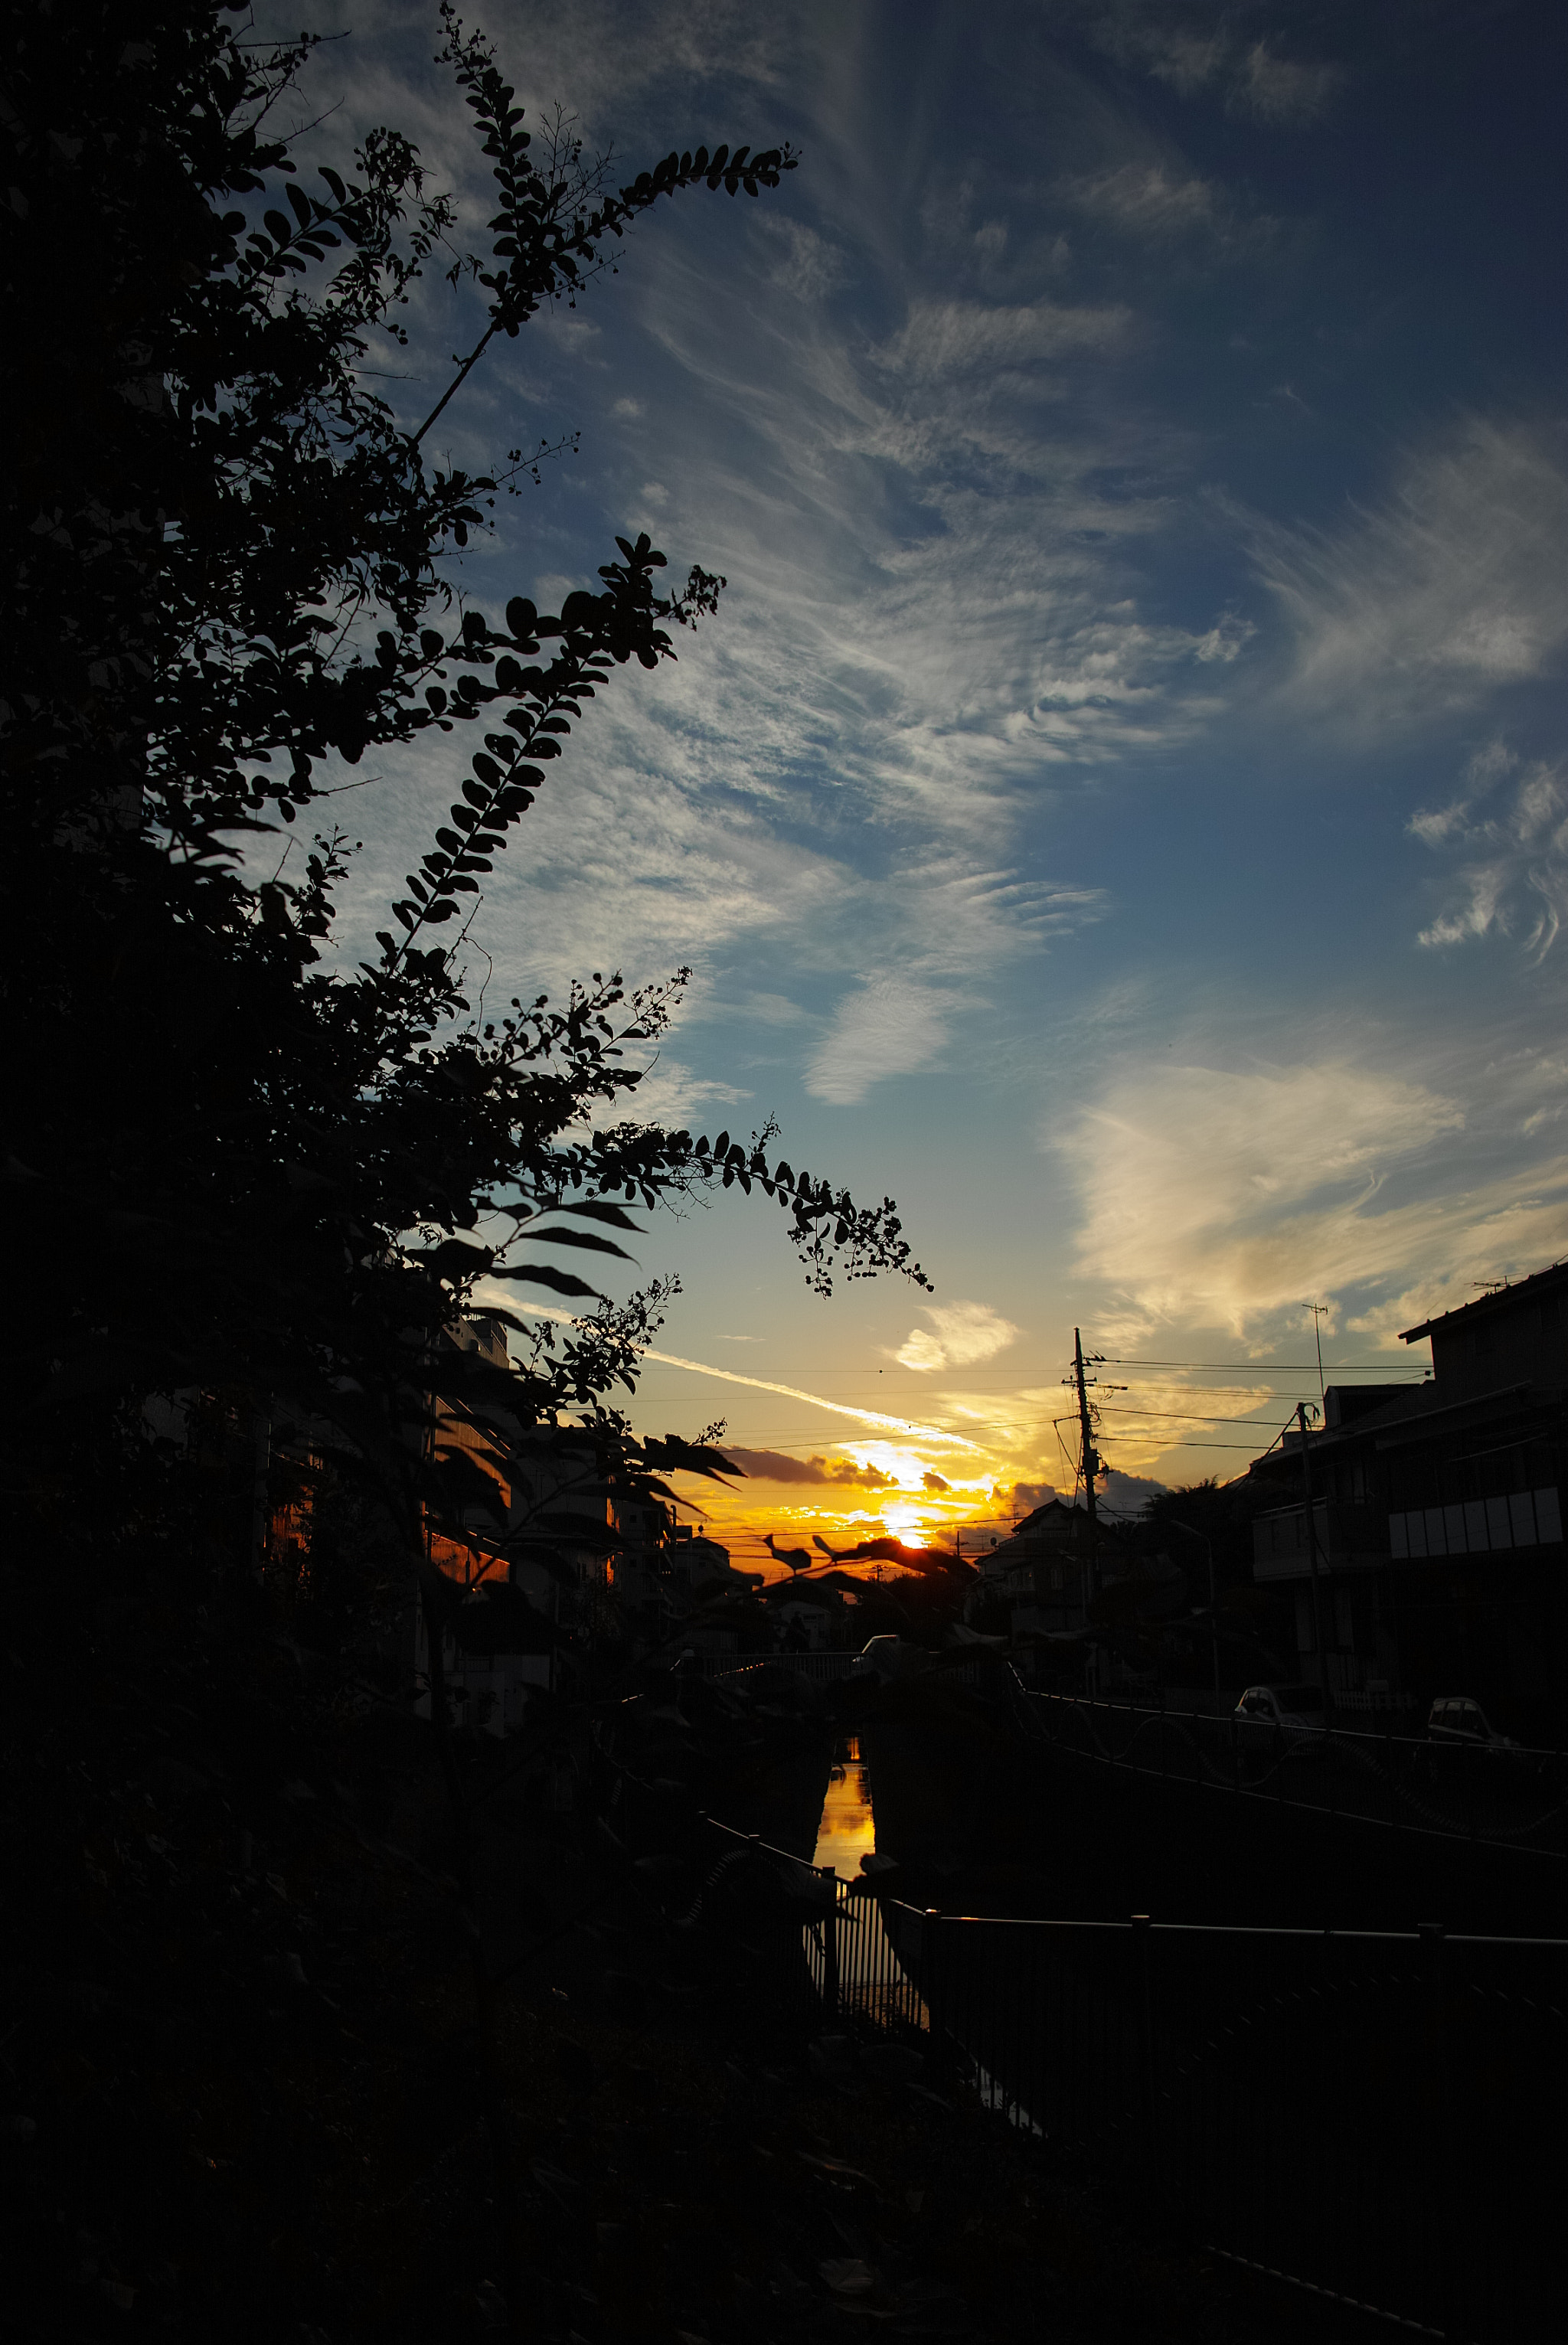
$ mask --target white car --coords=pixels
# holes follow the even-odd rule
[[[1493,1729],[1478,1701],[1470,1697],[1446,1697],[1433,1700],[1425,1730],[1427,1771],[1431,1780],[1452,1790],[1498,1790],[1524,1782],[1541,1770],[1545,1763],[1514,1740]],[[1481,1761],[1472,1761],[1462,1753],[1485,1753]]]
[[[850,1678],[883,1682],[915,1674],[929,1666],[930,1657],[921,1649],[910,1644],[893,1633],[874,1635],[850,1662]]]
[[[1235,1712],[1247,1742],[1265,1748],[1297,1745],[1325,1733],[1327,1721],[1321,1688],[1298,1683],[1286,1685],[1259,1685],[1247,1688],[1241,1695]]]
[[[1491,1725],[1479,1702],[1469,1697],[1440,1698],[1432,1702],[1426,1728],[1426,1738],[1434,1742],[1514,1753],[1522,1748],[1515,1740],[1500,1734]]]

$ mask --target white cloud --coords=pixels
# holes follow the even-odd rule
[[[1201,664],[1219,663],[1228,665],[1238,657],[1257,631],[1254,624],[1233,614],[1226,614],[1193,645],[1193,657]]]
[[[838,246],[803,222],[789,218],[764,215],[760,224],[763,233],[776,245],[778,256],[770,271],[772,281],[794,299],[808,304],[820,302],[846,281],[850,272],[844,253]]]
[[[843,1001],[806,1076],[806,1087],[812,1095],[836,1106],[859,1102],[874,1081],[924,1068],[938,1055],[947,1039],[946,1003],[925,989],[898,977],[878,977]]]
[[[1390,1206],[1379,1197],[1389,1170],[1463,1125],[1461,1108],[1421,1085],[1383,1077],[1347,1064],[1323,1063],[1235,1074],[1198,1066],[1145,1069],[1118,1075],[1093,1107],[1054,1142],[1070,1167],[1081,1205],[1080,1268],[1105,1279],[1145,1325],[1187,1321],[1245,1335],[1249,1325],[1299,1300],[1408,1270],[1432,1240],[1446,1206]]]
[[[1426,1084],[1340,1060],[1233,1072],[1203,1066],[1125,1068],[1076,1122],[1049,1140],[1068,1168],[1080,1209],[1079,1268],[1105,1283],[1095,1331],[1134,1351],[1161,1328],[1216,1328],[1268,1349],[1301,1323],[1301,1298],[1329,1300],[1349,1327],[1383,1345],[1434,1310],[1472,1297],[1478,1281],[1530,1271],[1562,1255],[1568,1241],[1568,1153],[1524,1162],[1524,1137],[1568,1116],[1568,1069],[1558,1057],[1528,1051],[1451,1070],[1469,1102]]]
[[[1251,45],[1235,73],[1229,97],[1236,109],[1274,122],[1305,122],[1319,113],[1343,77],[1340,68],[1327,63],[1302,63],[1284,57],[1261,40]]]
[[[1018,308],[952,299],[918,299],[911,303],[905,326],[879,352],[879,364],[917,384],[946,381],[1006,368],[1027,368],[1089,351],[1105,354],[1125,348],[1135,330],[1134,315],[1123,306],[1068,307],[1044,301]]]
[[[1498,742],[1471,759],[1461,795],[1442,808],[1418,811],[1408,827],[1428,847],[1456,860],[1448,905],[1419,936],[1428,949],[1471,942],[1494,933],[1518,938],[1526,954],[1538,961],[1550,951],[1568,914],[1568,767],[1538,760],[1523,766]],[[1512,785],[1504,791],[1498,787],[1506,776]]]
[[[714,1105],[735,1106],[751,1095],[747,1091],[716,1080],[697,1075],[691,1068],[677,1060],[660,1054],[628,1097],[623,1112],[627,1121],[679,1128],[694,1119],[698,1110]]]
[[[818,1097],[859,1098],[876,1075],[931,1064],[973,982],[1109,911],[1109,895],[1024,853],[1051,786],[1190,739],[1220,707],[1246,624],[1174,625],[1145,610],[1145,546],[1170,533],[1182,509],[1169,490],[1173,447],[1146,412],[1120,417],[1106,392],[1145,339],[1125,304],[1041,299],[1055,272],[1032,213],[968,215],[954,271],[910,249],[910,208],[866,144],[881,102],[854,80],[860,52],[831,18],[792,15],[765,25],[728,0],[698,0],[679,16],[540,0],[524,42],[502,29],[502,58],[529,108],[559,96],[595,140],[613,130],[628,159],[680,102],[736,136],[745,115],[773,127],[779,99],[808,111],[819,178],[803,171],[767,204],[667,206],[631,240],[618,283],[494,352],[449,411],[458,458],[479,465],[514,432],[517,402],[592,424],[548,529],[504,506],[496,548],[473,547],[463,575],[483,604],[491,579],[554,606],[606,553],[610,525],[654,526],[677,570],[694,555],[732,581],[719,620],[658,676],[617,674],[496,871],[474,929],[511,991],[598,966],[640,979],[687,961],[703,973],[760,945],[829,980],[872,969],[887,982],[842,1005],[830,1035],[799,1035]],[[453,788],[440,753],[391,759],[353,898],[372,928]],[[372,0],[358,34],[311,67],[358,129],[370,87],[382,116],[401,119],[387,57],[424,58],[428,44],[402,0]],[[460,107],[433,75],[422,86],[426,161],[460,192],[474,236],[488,199]],[[1107,202],[1196,204],[1174,163],[1162,184],[1111,188]],[[846,280],[867,289],[855,322],[837,322],[828,295]],[[937,212],[942,164],[925,174]]]
[[[924,1373],[950,1366],[963,1367],[991,1358],[1011,1345],[1021,1330],[987,1304],[961,1301],[951,1304],[921,1306],[932,1327],[913,1329],[895,1356],[902,1365]]]
[[[1157,162],[1130,161],[1102,176],[1071,183],[1066,193],[1089,215],[1108,220],[1112,225],[1145,237],[1166,238],[1215,228],[1221,212],[1214,184]]]
[[[1255,547],[1262,576],[1278,597],[1296,632],[1296,655],[1288,695],[1305,712],[1373,735],[1434,722],[1554,667],[1568,645],[1568,571],[1562,555],[1568,534],[1568,436],[1562,429],[1472,420],[1441,442],[1408,458],[1394,494],[1338,533],[1276,530],[1259,533]]]
[[[1082,12],[1090,18],[1091,36],[1113,55],[1136,65],[1187,98],[1213,89],[1229,111],[1279,124],[1302,124],[1315,118],[1344,79],[1343,69],[1331,62],[1291,59],[1280,54],[1266,37],[1243,45],[1223,23],[1217,28],[1201,21],[1217,11],[1188,12],[1188,23],[1167,0],[1088,0]]]

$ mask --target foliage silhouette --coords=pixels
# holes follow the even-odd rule
[[[593,699],[626,667],[673,657],[671,632],[713,613],[723,582],[698,569],[663,593],[664,556],[641,535],[553,614],[514,596],[500,622],[461,604],[439,566],[494,503],[497,478],[431,468],[364,371],[372,336],[402,339],[412,284],[450,240],[454,214],[401,133],[372,131],[348,173],[322,165],[314,193],[267,120],[311,45],[268,55],[242,46],[209,5],[37,13],[15,58],[13,411],[21,421],[8,504],[5,856],[13,936],[6,998],[15,1061],[7,1173],[18,1263],[8,1425],[25,1456],[60,1410],[104,1422],[149,1390],[222,1388],[333,1425],[412,1520],[440,1496],[423,1469],[432,1408],[549,1426],[571,1409],[635,1478],[642,1455],[606,1395],[632,1384],[659,1297],[615,1307],[535,1242],[613,1257],[624,1211],[736,1183],[778,1202],[814,1286],[892,1266],[919,1278],[890,1203],[871,1210],[750,1144],[631,1122],[635,1054],[665,1030],[683,979],[631,994],[606,977],[480,1022],[463,987],[460,929]],[[678,151],[616,190],[560,127],[536,149],[490,50],[444,7],[442,56],[463,90],[498,191],[490,258],[456,254],[448,274],[483,295],[486,320],[443,405],[489,343],[582,288],[640,212],[683,191],[774,188],[797,159],[787,148]],[[379,935],[379,958],[347,971],[330,949],[351,845],[336,828],[317,834],[297,878],[252,877],[257,835],[312,815],[337,764],[466,727],[480,736],[448,812]],[[486,1277],[590,1307],[576,1331],[539,1333],[514,1378],[440,1340]]]
[[[559,124],[532,136],[486,44],[443,8],[443,48],[495,176],[489,254],[453,247],[454,213],[401,132],[373,129],[348,165],[305,173],[270,120],[311,47],[249,47],[210,0],[41,2],[15,19],[6,58],[8,381],[0,858],[5,892],[6,1191],[12,1238],[2,1432],[15,1561],[6,1568],[15,1865],[7,1973],[29,2012],[85,1964],[114,1971],[154,2028],[203,2024],[233,2043],[279,2021],[277,1979],[309,1979],[298,1952],[250,1952],[280,1929],[257,1884],[260,1844],[331,1891],[326,1841],[453,1893],[479,2018],[476,2080],[493,2150],[499,2276],[514,2330],[522,2314],[466,1756],[445,1715],[444,1641],[535,1634],[514,1602],[456,1621],[454,1589],[425,1558],[525,1457],[545,1560],[561,1480],[626,1500],[661,1499],[667,1473],[732,1471],[710,1439],[637,1438],[621,1406],[672,1284],[610,1302],[583,1273],[619,1259],[643,1210],[733,1186],[773,1200],[815,1289],[891,1268],[922,1282],[890,1201],[871,1209],[769,1153],[774,1132],[710,1138],[634,1120],[635,1062],[667,1026],[683,980],[631,992],[613,975],[483,1018],[464,990],[461,947],[486,877],[553,777],[590,702],[714,613],[724,582],[699,568],[667,592],[664,554],[637,536],[554,614],[514,595],[497,619],[463,602],[442,567],[545,450],[481,475],[427,465],[421,444],[488,347],[607,267],[629,224],[667,196],[773,189],[798,159],[785,147],[679,150],[618,187]],[[189,2259],[207,2233],[177,2120],[130,2084],[56,2127],[61,2148],[34,2228],[39,2256],[67,2198],[85,2228]],[[430,1629],[431,1711],[449,1819],[428,1865],[382,1844],[378,1792],[341,1700],[414,1578]],[[468,766],[366,960],[350,968],[332,942],[353,848],[321,803],[370,753],[451,739]],[[475,341],[420,428],[408,430],[372,385],[372,339],[406,342],[412,288],[439,261],[477,317]],[[494,1312],[523,1342],[511,1365],[453,1338],[484,1281],[578,1308],[568,1325]],[[234,2333],[274,2334],[310,2308],[258,2249],[246,2269],[255,2305],[207,2304]],[[266,1568],[269,1507],[314,1508],[311,1572],[284,1586]],[[55,2094],[53,2046],[26,2034],[15,2073]],[[260,878],[262,842],[300,827],[311,843]],[[178,1439],[158,1438],[149,1396],[185,1396]],[[136,1796],[163,1826],[137,1854],[124,1802]],[[101,2285],[123,2309],[136,2291],[110,2260]],[[208,2088],[194,2057],[179,2068],[193,2109]]]

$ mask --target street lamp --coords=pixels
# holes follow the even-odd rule
[[[1162,1518],[1172,1527],[1182,1529],[1198,1539],[1205,1545],[1207,1556],[1211,1627],[1211,1642],[1214,1695],[1217,1705],[1220,1692],[1217,1611],[1217,1594],[1213,1544],[1207,1535],[1195,1527],[1167,1516]]]

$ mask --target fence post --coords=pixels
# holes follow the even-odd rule
[[[835,1869],[830,1865],[819,1869],[820,1876],[831,1894],[823,1922],[824,1964],[822,1995],[823,2018],[827,2021],[835,2020],[839,2014],[840,1995],[838,1938],[838,1881]]]
[[[1389,1802],[1389,1820],[1390,1828],[1397,1829],[1399,1821],[1398,1801],[1394,1779],[1390,1729],[1386,1724],[1383,1732],[1383,1755]]]
[[[932,2085],[940,2087],[945,2081],[948,2069],[946,1947],[941,1909],[926,1908],[922,1915],[921,1979],[930,2023],[930,2047],[928,2067]]]
[[[1445,2004],[1444,1924],[1436,1922],[1418,1924],[1427,1985],[1425,2021],[1428,2127],[1430,2158],[1429,2202],[1436,2229],[1436,2261],[1439,2292],[1439,2320],[1443,2338],[1454,2340],[1458,2335],[1455,2296],[1455,2226],[1459,2213],[1455,2180],[1455,2130],[1447,2122],[1451,2116]]]
[[[1156,2163],[1156,2042],[1152,1965],[1152,1923],[1149,1914],[1133,1914],[1130,1919],[1134,1934],[1135,2019],[1137,2035],[1138,2116],[1142,2157],[1149,2185],[1153,2186]]]

